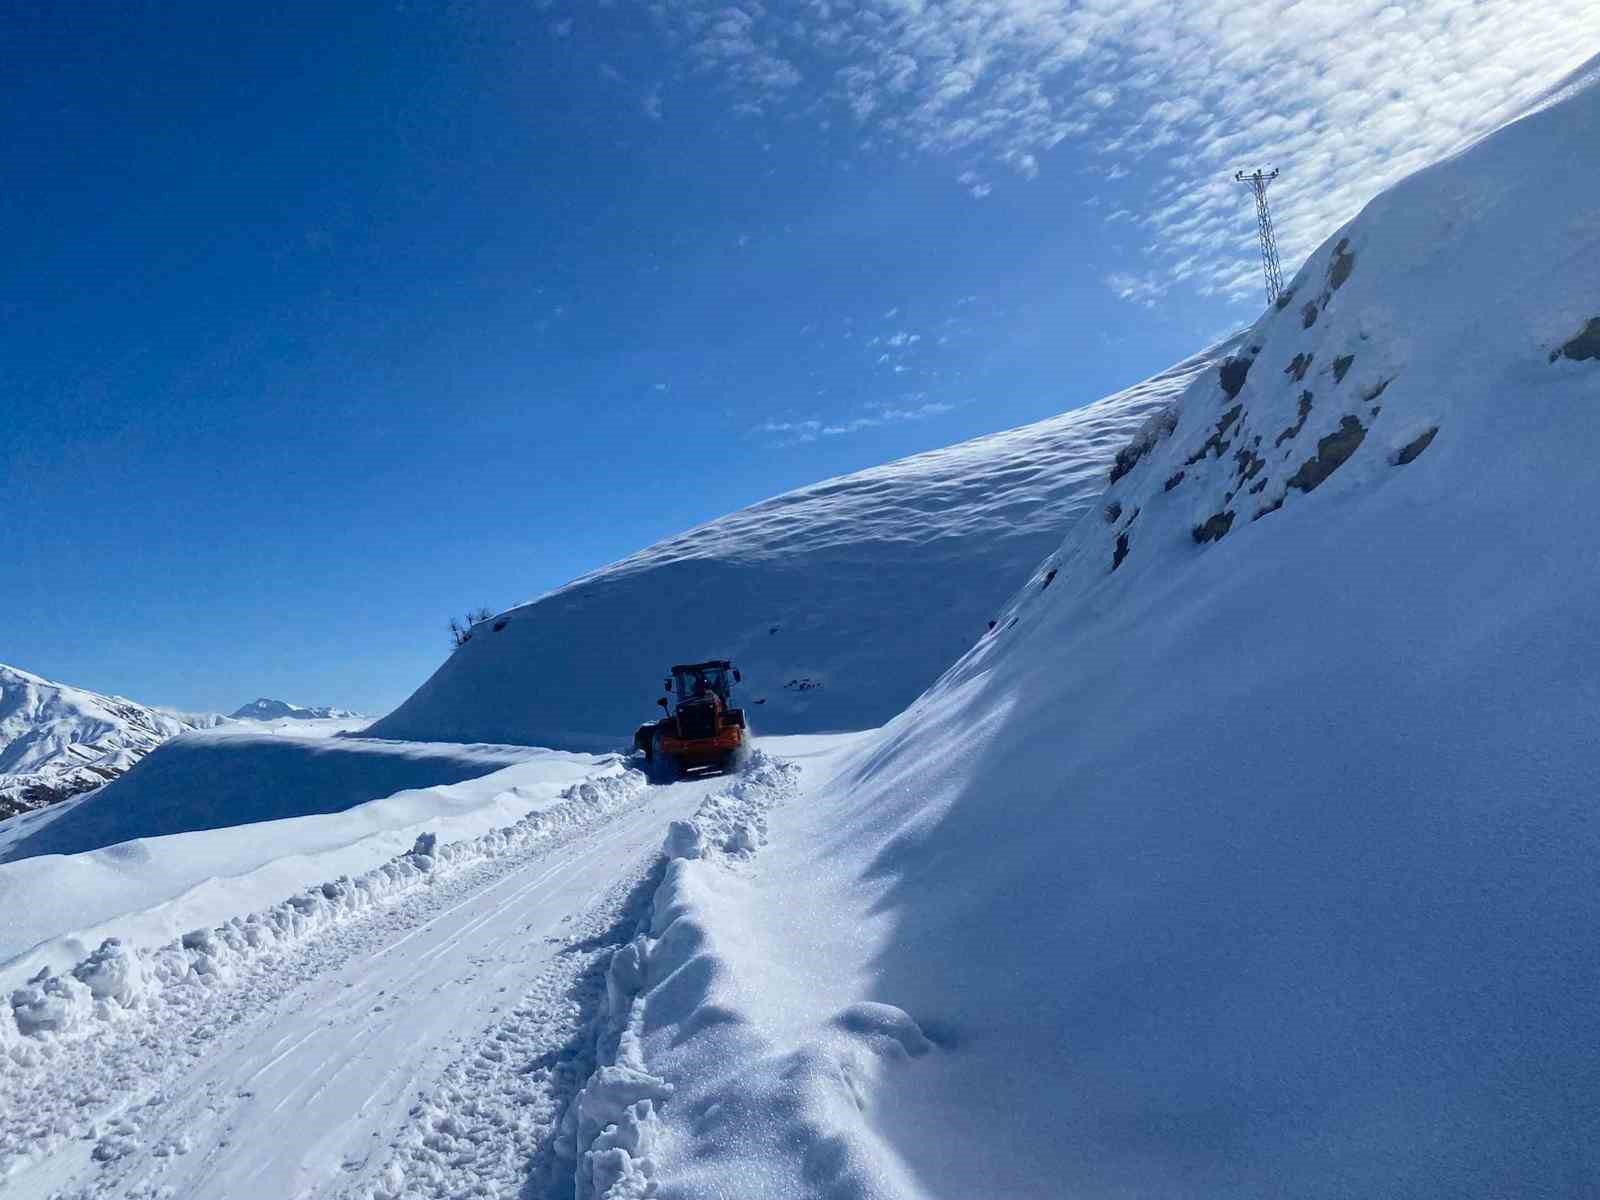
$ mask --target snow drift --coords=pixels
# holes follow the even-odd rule
[[[800,489],[681,534],[474,627],[470,639],[400,708],[370,728],[373,736],[425,740],[520,742],[575,749],[611,749],[653,714],[659,681],[671,663],[730,656],[746,676],[741,696],[759,733],[871,728],[901,710],[984,631],[996,608],[1100,492],[1111,456],[1151,414],[1172,398],[1221,351],[1204,353],[1122,393],[1052,419]]]
[[[618,1135],[644,1146],[660,1197],[699,1195],[736,1178],[740,1196],[1076,1195],[1343,1196],[1576,1195],[1600,1182],[1600,1118],[1593,1105],[1600,979],[1600,811],[1594,806],[1600,678],[1600,285],[1600,92],[1593,63],[1552,104],[1385,192],[1313,255],[1228,361],[1194,378],[1175,413],[1126,455],[1111,489],[1004,608],[998,626],[803,802],[772,810],[769,845],[737,883],[703,881],[693,901],[713,962],[678,979],[697,1016],[641,1026],[628,1062],[674,1092],[618,1121]]]

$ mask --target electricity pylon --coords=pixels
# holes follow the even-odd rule
[[[1279,172],[1276,168],[1267,174],[1258,169],[1250,175],[1241,170],[1235,174],[1235,180],[1248,185],[1255,196],[1263,271],[1269,304],[1275,304],[1282,290],[1281,270],[1267,197],[1267,184],[1279,176]]]

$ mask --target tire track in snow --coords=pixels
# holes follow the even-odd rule
[[[460,1024],[479,1029],[500,1006],[500,993],[519,994],[550,962],[574,893],[589,897],[617,878],[612,859],[654,846],[671,815],[693,806],[699,788],[646,790],[629,806],[503,855],[469,865],[296,944],[261,955],[229,982],[172,991],[158,1008],[127,1010],[78,1039],[31,1039],[21,1071],[3,1071],[0,1100],[0,1120],[0,1167],[31,1192],[83,1196],[138,1195],[142,1189],[174,1188],[175,1196],[257,1196],[270,1183],[281,1195],[323,1194],[361,1171],[386,1128],[398,1123],[407,1098],[453,1058]],[[332,1110],[324,1129],[305,1126],[307,1110]],[[359,1134],[368,1144],[356,1154],[349,1143]],[[416,948],[417,955],[388,953],[402,945]]]

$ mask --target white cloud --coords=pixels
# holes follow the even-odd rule
[[[925,401],[920,403],[882,404],[870,406],[867,412],[850,420],[823,425],[819,432],[824,436],[842,436],[889,424],[917,421],[952,411],[956,406],[952,403],[940,401]],[[908,402],[920,400],[920,396],[906,397]]]
[[[662,120],[662,101],[659,91],[653,91],[642,98],[641,107],[644,114],[652,120],[658,121]]]
[[[1168,291],[1167,285],[1156,278],[1118,272],[1107,276],[1103,282],[1121,299],[1151,307]]]
[[[752,432],[775,439],[773,444],[787,446],[814,442],[820,437],[840,437],[887,425],[925,420],[954,410],[958,405],[945,401],[927,401],[922,393],[911,393],[895,401],[870,404],[856,416],[847,419],[825,420],[817,418],[794,420],[770,420],[755,427]]]
[[[1141,204],[1152,242],[1148,267],[1191,259],[1188,279],[1204,291],[1254,295],[1256,274],[1248,198],[1230,178],[1237,167],[1278,166],[1283,173],[1273,192],[1285,265],[1291,266],[1381,187],[1506,119],[1523,102],[1585,59],[1600,42],[1600,5],[1591,0],[1413,0],[1403,7],[1380,0],[992,0],[865,0],[854,6],[811,0],[769,10],[756,0],[729,7],[712,0],[658,0],[654,11],[699,68],[720,73],[741,104],[772,104],[799,96],[802,111],[821,124],[836,104],[880,143],[885,139],[960,162],[962,185],[978,198],[992,190],[987,170],[1002,164],[1029,178],[1049,168],[1048,151],[1070,138],[1112,160],[1108,175],[1154,157],[1165,180]]]

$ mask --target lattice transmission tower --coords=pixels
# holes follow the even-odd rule
[[[1235,180],[1249,186],[1255,198],[1262,263],[1267,295],[1269,304],[1276,304],[1283,288],[1280,264],[1267,197],[1267,185],[1280,174],[1276,168],[1267,174],[1258,169],[1249,175],[1241,170],[1236,173]]]

